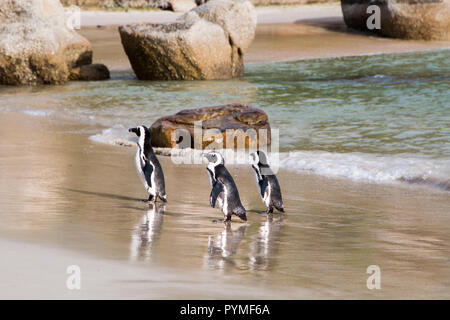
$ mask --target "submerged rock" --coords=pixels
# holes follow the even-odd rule
[[[244,75],[243,57],[246,50],[253,39],[256,26],[256,12],[252,4],[247,0],[212,0],[188,12],[173,23],[151,24],[136,24],[119,27],[122,43],[136,76],[142,80],[184,80],[207,79],[226,79]]]
[[[105,65],[101,64],[88,64],[90,65],[85,65],[72,69],[70,75],[69,79],[77,81],[91,81],[106,80],[110,78],[110,73],[108,69]]]
[[[56,84],[63,83],[69,80],[72,69],[92,63],[92,49],[88,40],[78,34],[67,26],[65,12],[58,0],[38,0],[34,1],[22,0],[5,0],[0,3],[0,84],[14,85],[29,84]]]
[[[194,139],[194,123],[200,121],[202,132],[201,148],[203,149],[214,142],[208,139],[211,135],[214,135],[214,131],[205,131],[209,129],[217,129],[216,132],[221,141],[215,141],[220,144],[223,143],[223,147],[230,148],[256,146],[259,144],[268,146],[271,142],[271,131],[267,114],[262,110],[241,104],[230,104],[219,106],[183,110],[173,115],[163,117],[154,122],[150,128],[153,147],[176,148],[179,141],[179,146],[192,148],[196,147]],[[189,133],[190,141],[181,141],[187,137],[183,133]],[[227,139],[227,129],[229,135]]]
[[[407,39],[436,40],[450,40],[450,0],[349,0],[341,0],[341,3],[344,20],[348,27],[364,31],[372,31],[388,37]],[[380,23],[381,29],[368,30],[367,26],[367,20],[373,13],[367,13],[367,8],[372,5],[377,5],[380,9]]]

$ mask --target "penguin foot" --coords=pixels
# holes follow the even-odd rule
[[[264,214],[268,215],[273,213],[273,208],[269,208],[265,211],[262,211],[258,213],[260,214]]]
[[[215,223],[223,223],[230,222],[230,220],[222,219],[224,220],[217,219],[213,219],[212,222]]]

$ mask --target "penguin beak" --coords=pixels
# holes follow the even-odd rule
[[[201,156],[207,159],[208,162],[209,160],[209,154],[207,153],[202,153]]]
[[[131,128],[128,130],[131,134],[131,132],[137,134],[137,128]]]

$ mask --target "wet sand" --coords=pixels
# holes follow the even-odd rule
[[[167,157],[159,157],[165,172],[169,203],[164,207],[153,207],[139,201],[146,196],[134,168],[134,148],[102,145],[89,141],[88,136],[96,128],[65,121],[8,113],[0,117],[0,134],[6,138],[0,146],[0,229],[2,253],[0,298],[228,298],[266,298],[283,299],[338,298],[450,298],[449,263],[450,218],[448,212],[450,201],[448,193],[419,186],[366,184],[305,174],[297,174],[282,170],[278,175],[285,195],[286,215],[274,215],[272,221],[256,213],[264,208],[258,196],[250,168],[235,165],[229,168],[239,188],[244,206],[249,210],[247,224],[234,219],[230,227],[211,221],[221,217],[221,212],[208,206],[209,184],[204,165],[177,166]],[[82,291],[68,291],[65,286],[67,265],[80,265],[82,272]],[[368,290],[366,268],[374,264],[380,266],[382,274],[382,290]]]

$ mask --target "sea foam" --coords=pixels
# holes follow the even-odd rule
[[[125,136],[125,133],[128,133],[128,129],[121,125],[117,125],[117,126],[110,128],[105,129],[100,133],[89,137],[90,140],[99,143],[111,145],[115,145],[126,146],[130,147],[136,145],[137,139],[134,135]]]
[[[352,180],[373,183],[404,183],[428,185],[443,190],[450,191],[450,159],[444,158],[429,158],[418,155],[391,154],[385,155],[362,153],[338,153],[322,151],[290,151],[292,152],[270,153],[269,160],[273,168],[306,173],[310,173],[333,178],[344,178]],[[136,139],[133,135],[126,136],[128,133],[126,128],[122,126],[117,126],[112,128],[104,129],[101,133],[90,137],[92,141],[111,145],[132,146],[136,145]],[[154,148],[157,154],[174,157],[177,163],[201,163],[201,154],[205,150],[158,148]],[[234,153],[228,150],[217,150],[222,152],[227,164],[248,165],[248,155],[243,152]]]

